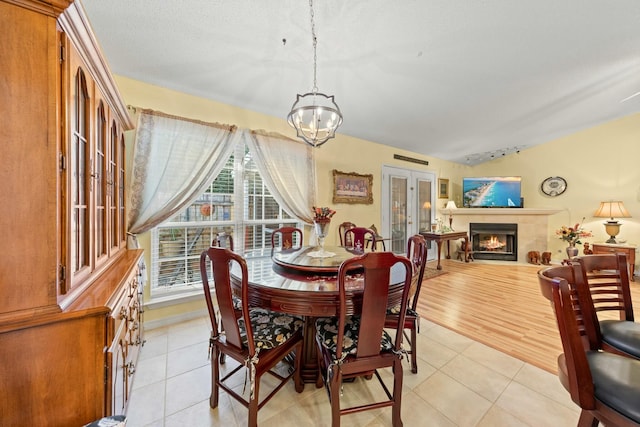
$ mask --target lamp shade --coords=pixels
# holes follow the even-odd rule
[[[593,217],[604,218],[610,218],[610,221],[614,221],[614,218],[627,218],[631,217],[631,216],[625,207],[622,201],[608,201],[606,202],[601,202],[599,207],[595,213]]]
[[[450,210],[457,209],[457,207],[454,201],[448,201],[446,204],[445,208],[446,210]]]

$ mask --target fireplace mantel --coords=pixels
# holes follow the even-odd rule
[[[551,232],[548,228],[548,217],[562,211],[558,209],[530,208],[459,208],[452,210],[440,209],[439,214],[447,225],[450,213],[453,221],[452,226],[455,231],[464,231],[469,232],[469,223],[518,223],[518,245],[517,252],[518,262],[527,262],[527,252],[536,251],[542,252],[547,251],[548,237]]]
[[[459,215],[513,215],[517,216],[524,215],[552,215],[562,211],[558,209],[548,209],[526,208],[458,208],[451,211],[454,216]],[[439,210],[444,214],[449,214],[449,211],[443,208]]]

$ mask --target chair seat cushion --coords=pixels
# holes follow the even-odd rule
[[[640,361],[626,357],[598,351],[588,351],[587,356],[593,379],[595,397],[602,402],[629,418],[640,423],[640,380]]]
[[[276,347],[285,342],[295,334],[303,325],[303,320],[299,317],[287,314],[275,312],[266,309],[258,308],[252,308],[250,311],[250,320],[252,325],[254,336],[254,341],[256,348],[268,350]],[[243,318],[239,318],[238,323],[243,344],[247,345],[246,329]]]
[[[603,337],[603,341],[611,346],[623,351],[636,357],[640,358],[640,324],[632,321],[614,320],[604,320],[600,322],[600,327]]]
[[[242,299],[234,295],[232,298],[232,302],[234,310],[241,310],[242,308]]]
[[[396,305],[396,306],[387,309],[386,314],[389,315],[398,315],[400,312],[400,305]],[[417,317],[419,316],[417,312],[409,307],[407,307],[407,310],[406,315],[409,316]]]
[[[323,344],[331,353],[335,355],[337,348],[337,341],[338,321],[338,317],[330,317],[326,318],[318,318],[316,321],[316,334],[321,340]],[[357,350],[357,338],[360,325],[360,316],[346,316],[346,327],[344,333],[342,354],[355,354]],[[383,330],[381,341],[381,351],[391,351],[393,348],[393,341],[389,334]]]

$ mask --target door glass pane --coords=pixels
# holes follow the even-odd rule
[[[402,177],[391,177],[391,235],[392,243],[391,251],[398,253],[404,253],[406,249],[407,233],[407,191],[408,183],[406,178]]]
[[[416,204],[417,210],[416,219],[417,217],[419,222],[418,227],[420,232],[430,230],[432,214],[431,197],[431,181],[419,179],[417,183],[418,189],[417,195],[418,199]]]

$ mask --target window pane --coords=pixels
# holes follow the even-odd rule
[[[199,259],[201,252],[208,248],[218,233],[225,233],[233,237],[235,251],[242,254],[254,249],[270,248],[272,231],[282,226],[293,226],[301,228],[301,224],[281,209],[266,187],[246,147],[243,145],[238,147],[223,169],[201,196],[191,205],[157,228],[152,233],[152,292],[176,292],[201,289]]]

